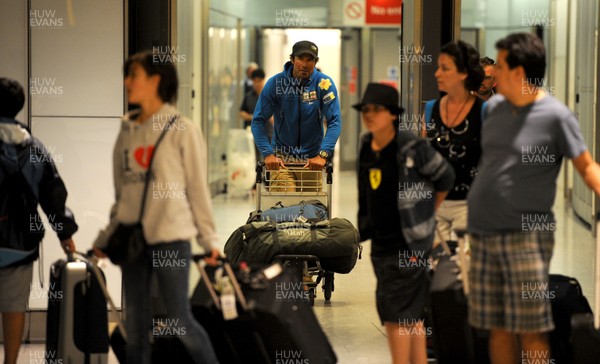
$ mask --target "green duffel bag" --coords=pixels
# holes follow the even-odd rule
[[[334,218],[314,223],[303,223],[297,222],[275,223],[270,221],[254,222],[244,225],[236,230],[230,237],[225,245],[224,251],[230,261],[234,264],[239,264],[242,260],[251,263],[270,263],[276,255],[287,254],[314,255],[319,257],[323,270],[340,273],[349,273],[355,265],[358,256],[359,244],[359,237],[357,229],[346,219],[340,218]]]

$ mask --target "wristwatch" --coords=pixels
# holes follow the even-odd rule
[[[330,153],[325,150],[321,150],[318,155],[324,159],[328,159],[330,157]]]

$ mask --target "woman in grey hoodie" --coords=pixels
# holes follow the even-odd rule
[[[196,363],[216,363],[217,359],[206,331],[193,318],[188,298],[188,275],[191,254],[190,241],[194,237],[205,250],[213,252],[207,262],[215,265],[219,252],[214,246],[216,239],[207,176],[206,146],[200,128],[182,115],[173,105],[176,101],[178,82],[176,71],[169,54],[142,52],[132,56],[124,63],[125,85],[129,103],[141,107],[124,115],[113,156],[113,171],[116,200],[111,210],[109,224],[99,235],[94,244],[96,255],[103,256],[109,238],[119,223],[130,224],[138,221],[143,197],[145,201],[142,220],[144,235],[148,245],[144,254],[134,262],[121,264],[126,302],[127,363],[150,363],[150,345],[147,331],[152,328],[153,335],[178,336]],[[167,318],[158,321],[153,319],[150,304],[150,278],[155,273],[161,294],[167,310]],[[164,130],[165,134],[154,156],[147,191],[144,197],[145,176],[157,141]]]

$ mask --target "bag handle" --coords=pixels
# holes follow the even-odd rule
[[[153,163],[155,154],[159,145],[164,137],[166,133],[170,128],[173,123],[179,118],[179,115],[174,115],[171,119],[167,126],[162,131],[153,149],[152,153],[150,157],[149,164],[145,175],[144,184],[144,190],[142,196],[141,206],[138,221],[141,223],[144,213],[146,201],[146,198],[149,182],[151,178],[151,170]]]
[[[239,283],[231,266],[226,258],[222,257],[218,257],[218,260],[222,265],[226,273],[229,278],[235,293],[243,310],[247,312],[251,309],[243,293]],[[216,293],[213,287],[210,279],[204,268],[200,263],[201,260],[211,255],[211,253],[206,253],[204,254],[196,254],[192,256],[192,258],[200,272],[201,276],[205,283],[212,298],[218,309],[220,309],[220,304]]]

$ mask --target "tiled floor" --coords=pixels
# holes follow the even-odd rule
[[[387,342],[378,320],[374,302],[374,289],[375,281],[369,257],[369,244],[365,244],[363,256],[351,273],[346,275],[336,275],[336,286],[330,304],[325,304],[321,294],[316,298],[314,309],[337,354],[340,363],[357,364],[374,364],[389,363]],[[582,283],[584,293],[592,303],[594,293],[593,288],[594,240],[590,233],[565,205],[560,187],[555,204],[555,212],[557,219],[556,245],[550,272],[574,276]],[[246,220],[249,211],[254,210],[254,200],[249,197],[239,198],[228,198],[224,196],[217,196],[213,203],[217,227],[223,246],[232,231]],[[335,216],[344,217],[356,224],[357,200],[356,181],[354,173],[342,173],[338,176],[333,195]],[[40,345],[27,345],[22,347],[22,354],[18,363],[29,364],[34,363],[35,353],[44,348]],[[110,363],[116,363],[115,358],[111,356]],[[0,352],[0,360],[4,359]]]

